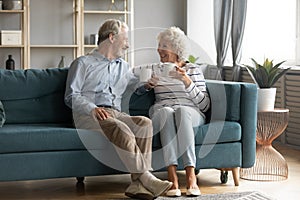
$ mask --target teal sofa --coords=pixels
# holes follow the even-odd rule
[[[6,114],[6,121],[0,129],[0,181],[30,180],[41,179],[71,177],[76,177],[80,180],[87,176],[92,176],[123,173],[105,165],[97,160],[90,153],[82,142],[76,129],[73,125],[72,112],[64,103],[64,97],[65,85],[68,69],[51,69],[41,70],[37,69],[8,71],[0,69],[0,98]],[[256,112],[257,90],[254,84],[246,83],[211,81],[206,81],[212,101],[211,110],[208,115],[208,124],[195,128],[196,134],[197,170],[204,168],[214,168],[227,170],[232,168],[243,167],[250,167],[254,164],[255,156]],[[148,115],[148,109],[153,104],[154,98],[153,91],[140,96],[133,94],[129,102],[129,110],[132,115]],[[156,134],[153,138],[153,169],[158,170],[165,170],[157,167],[162,160],[160,141]],[[95,134],[86,130],[87,136]],[[98,152],[105,154],[105,147]]]

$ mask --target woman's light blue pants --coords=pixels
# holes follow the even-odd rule
[[[160,132],[160,136],[161,142],[163,149],[164,159],[166,166],[174,165],[178,165],[178,159],[181,155],[183,161],[184,167],[191,166],[195,167],[196,163],[195,146],[195,135],[193,127],[201,125],[205,123],[205,119],[199,112],[199,111],[191,107],[181,106],[175,109],[168,107],[163,107],[156,109],[151,117],[153,123],[154,134]]]

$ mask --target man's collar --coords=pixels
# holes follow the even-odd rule
[[[113,60],[110,61],[110,60],[103,55],[99,53],[98,49],[95,49],[92,53],[92,55],[96,57],[99,61],[116,62],[117,64],[122,62],[122,59],[121,58],[117,58]]]

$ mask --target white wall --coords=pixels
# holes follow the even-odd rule
[[[203,62],[211,64],[216,64],[216,54],[214,37],[213,8],[213,0],[187,0],[187,34],[190,39],[194,42],[194,56],[200,57],[199,62]]]
[[[134,0],[134,22],[135,26],[134,33],[134,49],[130,50],[135,52],[135,65],[138,65],[160,61],[156,51],[157,45],[156,37],[159,32],[164,29],[171,26],[177,26],[185,32],[191,40],[192,46],[192,50],[191,54],[200,58],[198,62],[213,64],[215,64],[216,56],[213,27],[213,0],[138,0]]]
[[[156,35],[162,30],[171,26],[177,26],[185,31],[186,6],[186,0],[134,0],[134,25],[135,23],[134,36],[135,39],[134,44],[134,49],[130,49],[135,52],[135,65],[138,65],[155,62],[159,62],[159,58],[156,50],[157,46]]]

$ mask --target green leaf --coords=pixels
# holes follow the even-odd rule
[[[283,61],[279,63],[274,66],[270,71],[271,74],[274,70],[275,71],[278,72],[279,70],[279,66],[285,62],[286,61]]]
[[[254,77],[255,77],[256,70],[252,67],[248,65],[244,65],[247,69],[253,79],[255,79]],[[254,81],[255,81],[256,80],[254,80]]]
[[[251,60],[252,60],[254,64],[256,69],[260,66],[259,65],[252,57]]]
[[[284,69],[279,73],[275,75],[272,79],[271,81],[270,79],[269,86],[270,87],[272,87],[278,80],[280,78],[291,68],[287,68],[285,69]]]
[[[263,66],[268,72],[272,69],[273,65],[273,61],[269,61],[267,58],[264,62]]]
[[[188,60],[190,63],[194,63],[200,58],[198,57],[194,57],[193,55],[189,55]]]
[[[274,66],[273,68],[277,68],[282,64],[287,61],[283,61],[279,63]]]
[[[268,84],[268,73],[267,69],[263,67],[259,67],[256,71],[256,76],[258,80],[257,81],[259,85],[260,88],[266,88]]]

